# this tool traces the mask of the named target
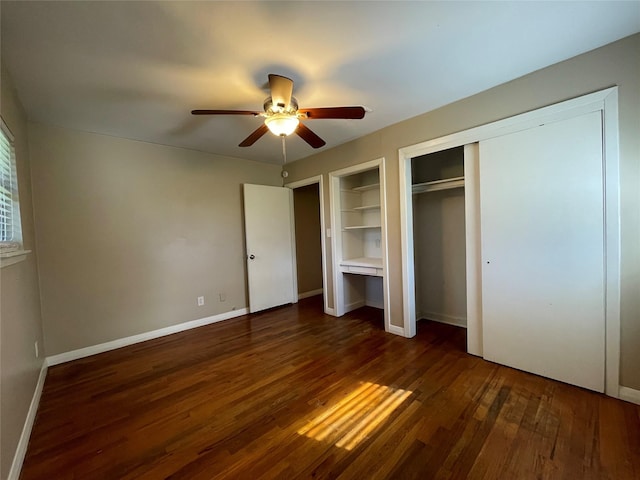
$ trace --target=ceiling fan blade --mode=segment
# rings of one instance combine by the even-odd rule
[[[308,119],[362,119],[365,115],[366,111],[364,107],[360,106],[346,106],[342,107],[327,107],[313,108],[299,109],[299,113],[305,114]]]
[[[252,145],[268,131],[267,125],[263,124],[253,132],[244,140],[238,145],[241,147],[248,147]]]
[[[290,104],[293,91],[293,80],[286,77],[274,74],[268,74],[271,93],[271,97],[273,105],[278,105],[287,110]]]
[[[190,112],[194,115],[251,115],[258,116],[263,112],[250,111],[240,110],[193,110]]]
[[[308,143],[308,144],[314,148],[320,148],[326,144],[326,142],[311,130],[300,122],[295,132],[295,133]]]

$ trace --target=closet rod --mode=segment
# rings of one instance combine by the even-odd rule
[[[452,178],[422,183],[412,185],[412,193],[415,194],[430,192],[449,189],[459,188],[464,187],[464,177],[456,177]]]

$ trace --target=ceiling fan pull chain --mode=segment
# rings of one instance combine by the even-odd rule
[[[286,158],[286,141],[285,143],[286,136],[283,135],[281,136],[282,140],[282,145],[283,161],[283,165],[286,164],[287,159]]]

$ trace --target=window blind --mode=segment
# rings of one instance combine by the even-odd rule
[[[20,224],[18,206],[17,185],[15,161],[15,150],[10,132],[3,121],[0,130],[0,252],[20,248]]]

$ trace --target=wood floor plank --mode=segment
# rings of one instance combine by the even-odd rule
[[[640,406],[491,363],[465,353],[465,330],[432,322],[419,322],[417,337],[408,339],[384,333],[382,312],[365,307],[340,318],[323,315],[321,297],[312,297],[294,305],[242,317],[134,345],[50,368],[21,474],[21,479],[139,479],[342,479],[640,479]]]

